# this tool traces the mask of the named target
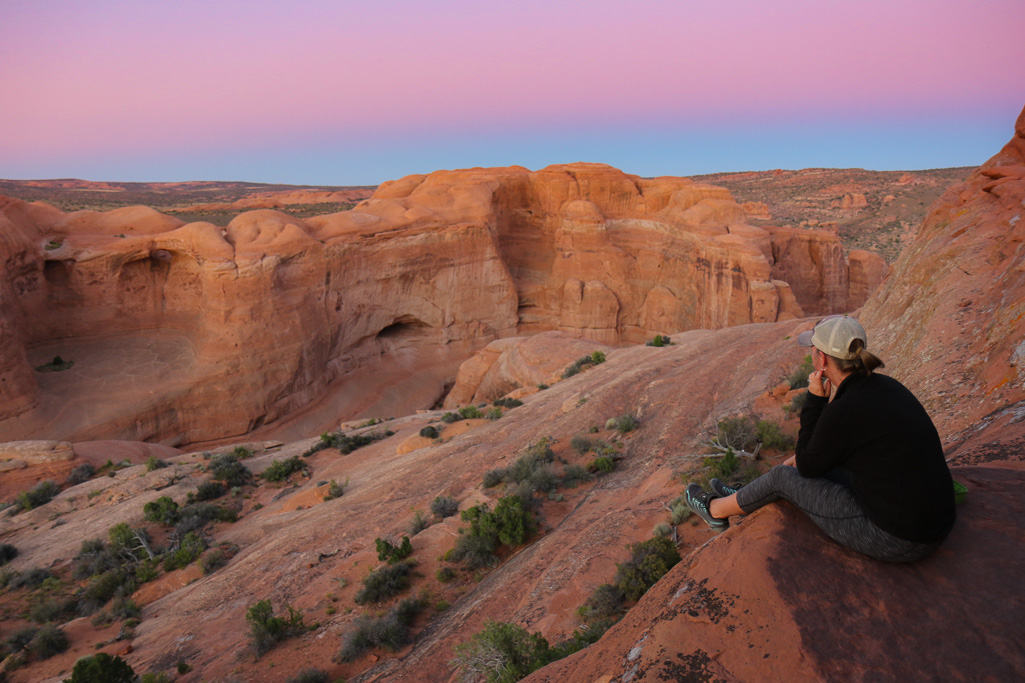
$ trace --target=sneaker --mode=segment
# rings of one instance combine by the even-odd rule
[[[690,509],[705,521],[713,531],[722,532],[729,528],[729,520],[713,517],[710,512],[709,504],[712,499],[719,497],[704,491],[698,484],[690,484],[686,489],[684,497]]]
[[[737,483],[728,485],[716,478],[710,479],[710,486],[715,495],[719,497],[727,497],[736,493],[744,485]]]

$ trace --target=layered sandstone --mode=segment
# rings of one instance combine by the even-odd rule
[[[273,438],[273,426],[316,403],[319,417],[291,423],[316,434],[341,419],[381,409],[397,415],[439,401],[460,362],[492,340],[553,329],[608,345],[640,342],[658,333],[780,320],[852,309],[878,282],[886,266],[868,254],[849,261],[836,236],[827,232],[752,227],[726,190],[680,178],[641,179],[600,164],[570,164],[532,172],[520,167],[439,172],[387,182],[354,210],[302,220],[267,208],[242,214],[224,228],[201,222],[188,224],[144,207],[64,214],[48,206],[5,199],[2,206],[4,279],[0,285],[0,323],[12,342],[0,350],[0,439],[44,438],[157,440],[177,446],[260,431]],[[413,386],[395,385],[401,398],[369,402],[343,385],[360,368],[386,372],[390,364],[414,366],[419,361],[431,364]],[[57,355],[76,361],[72,370],[41,375],[31,369]]]

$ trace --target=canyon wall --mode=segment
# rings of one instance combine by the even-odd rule
[[[354,369],[403,349],[435,348],[439,357],[465,359],[489,341],[551,329],[610,345],[637,343],[655,334],[777,320],[856,309],[886,274],[883,260],[866,252],[848,259],[836,235],[825,231],[752,228],[726,190],[680,178],[641,179],[601,164],[571,164],[532,172],[520,167],[439,172],[388,182],[351,211],[300,220],[269,209],[244,213],[224,228],[201,222],[188,224],[145,207],[64,213],[45,205],[4,199],[0,211],[4,229],[0,249],[0,324],[9,342],[0,352],[0,440],[42,438],[157,440],[176,446],[242,435],[304,409]],[[76,362],[71,371],[43,374],[31,369],[57,355]],[[435,401],[444,393],[444,378],[437,379]]]

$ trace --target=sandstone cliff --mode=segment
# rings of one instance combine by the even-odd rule
[[[641,179],[600,164],[574,164],[530,172],[520,167],[440,172],[386,183],[352,211],[302,220],[268,209],[242,214],[223,229],[208,223],[186,223],[143,207],[64,214],[45,205],[2,200],[0,327],[11,341],[0,352],[0,438],[136,439],[184,445],[251,433],[298,438],[359,414],[400,414],[436,403],[461,362],[487,343],[508,336],[554,329],[610,345],[640,342],[654,334],[776,320],[853,309],[885,276],[885,263],[867,252],[849,260],[835,235],[816,231],[755,228],[745,223],[745,212],[723,189],[678,178]],[[387,378],[395,367],[394,395],[371,400],[355,388],[353,372],[373,372]],[[41,375],[31,369],[58,355],[76,361],[71,371]]]

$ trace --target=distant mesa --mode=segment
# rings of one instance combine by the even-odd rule
[[[858,309],[886,275],[886,262],[868,251],[849,255],[834,232],[749,225],[747,215],[766,215],[766,206],[737,204],[727,189],[678,177],[639,178],[602,164],[575,163],[531,171],[521,167],[443,171],[388,181],[350,211],[301,219],[267,208],[241,214],[225,228],[180,220],[145,207],[64,213],[44,204],[0,199],[0,256],[9,266],[0,287],[0,326],[8,342],[0,352],[0,433],[5,440],[28,438],[152,440],[177,446],[235,437],[258,430],[275,437],[275,424],[311,430],[376,406],[396,415],[441,401],[461,362],[494,340],[551,331],[611,346],[640,343],[656,334],[779,320]],[[76,359],[72,370],[43,376],[32,370],[57,354]],[[245,205],[284,204],[326,196],[301,192],[246,200]],[[376,363],[375,379],[356,396],[348,382]],[[315,403],[322,412],[298,416]]]

